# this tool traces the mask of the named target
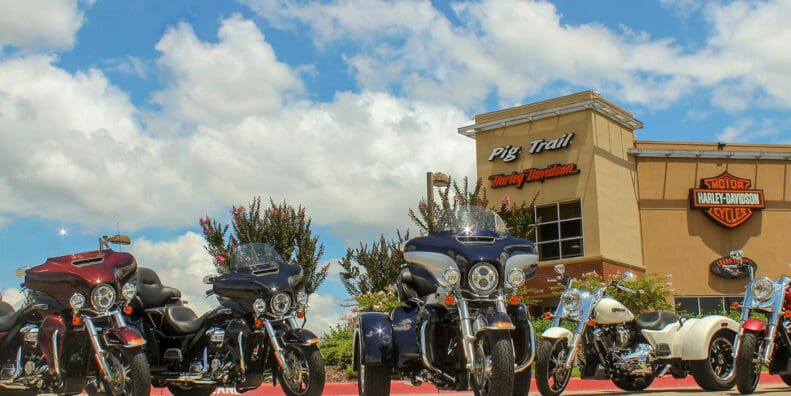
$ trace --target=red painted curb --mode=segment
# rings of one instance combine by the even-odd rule
[[[582,380],[578,378],[572,378],[565,390],[569,392],[578,391],[620,391],[610,380]],[[439,390],[432,385],[426,384],[416,387],[400,381],[392,381],[390,395],[428,394],[458,394],[452,391]],[[694,390],[700,389],[691,376],[681,379],[676,379],[670,376],[657,378],[648,389],[651,390],[684,388]],[[357,382],[344,382],[342,383],[329,383],[325,384],[323,395],[338,396],[357,395]],[[267,383],[255,390],[243,394],[247,396],[271,396],[284,394],[280,387]],[[779,376],[762,373],[759,384],[773,384],[784,383]],[[231,388],[218,388],[212,395],[234,395],[238,394]],[[171,396],[166,388],[152,388],[151,396]],[[530,389],[530,394],[539,394],[533,379]]]

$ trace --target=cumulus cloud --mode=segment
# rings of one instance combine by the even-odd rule
[[[73,46],[75,41],[75,36],[83,21],[83,14],[79,7],[77,0],[0,0],[0,48],[9,45],[28,51],[67,49]]]
[[[306,314],[307,319],[305,327],[320,336],[328,331],[332,327],[337,326],[342,320],[346,309],[338,305],[339,302],[334,299],[331,295],[315,293],[310,298],[308,310]]]
[[[391,2],[385,0],[369,2],[367,7],[354,7],[351,3],[339,1],[324,3],[285,3],[267,0],[243,0],[260,16],[273,25],[283,28],[307,26],[317,46],[340,41],[354,43],[357,52],[347,53],[345,58],[354,69],[356,79],[363,90],[395,86],[409,96],[433,101],[452,102],[466,108],[496,93],[505,106],[536,94],[553,82],[597,89],[626,102],[661,107],[671,105],[693,90],[736,81],[755,85],[778,101],[774,106],[791,107],[791,79],[787,72],[791,59],[784,47],[791,37],[791,27],[782,20],[791,10],[791,2],[784,0],[755,3],[735,2],[726,5],[715,3],[705,7],[698,1],[664,1],[662,5],[678,10],[684,18],[699,10],[706,15],[715,32],[705,47],[697,49],[686,48],[671,38],[654,38],[623,23],[620,34],[596,23],[578,25],[562,24],[560,12],[549,2],[500,1],[462,2],[451,4],[453,15],[445,15],[425,1]]]

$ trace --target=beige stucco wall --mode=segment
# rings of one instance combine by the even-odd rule
[[[709,264],[719,257],[726,256],[731,249],[742,248],[747,256],[758,263],[758,274],[775,278],[790,274],[791,248],[788,237],[791,218],[791,164],[781,160],[752,160],[673,158],[638,158],[637,162],[640,214],[642,226],[645,265],[648,272],[673,273],[674,295],[714,295],[743,293],[746,280],[729,280],[717,277],[709,272]],[[735,176],[752,180],[752,189],[764,189],[766,209],[754,212],[751,218],[734,230],[721,227],[706,217],[703,211],[690,208],[689,190],[700,186],[700,179],[718,176],[726,170]],[[637,142],[638,149],[718,150],[717,144],[655,142]],[[791,152],[791,146],[767,145],[728,145],[719,150],[761,152]]]

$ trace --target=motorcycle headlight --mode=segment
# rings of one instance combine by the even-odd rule
[[[132,299],[135,296],[136,292],[136,285],[133,283],[126,283],[122,288],[121,293],[124,299],[128,301]]]
[[[563,292],[560,297],[560,301],[566,313],[571,313],[576,312],[580,308],[581,304],[581,297],[580,293],[576,290],[572,289]]]
[[[114,303],[116,298],[116,294],[115,290],[112,286],[105,284],[101,284],[93,289],[91,293],[91,302],[95,310],[100,311],[100,312],[105,311],[112,307]]]
[[[762,302],[770,299],[773,293],[773,282],[769,279],[765,277],[762,277],[753,282],[751,289],[751,292],[754,298],[759,301]]]
[[[302,290],[297,293],[296,298],[297,303],[301,305],[306,305],[308,301],[308,296],[306,292]]]
[[[259,298],[254,301],[252,306],[255,313],[260,315],[264,313],[265,312],[267,307],[266,303],[263,299]]]
[[[489,294],[494,291],[498,284],[498,274],[496,269],[492,264],[486,263],[478,263],[472,267],[469,273],[468,282],[473,292],[477,294]]]
[[[457,269],[453,268],[447,268],[443,273],[443,279],[447,284],[451,286],[455,286],[460,280],[461,275],[459,271]]]
[[[509,272],[507,276],[507,281],[511,287],[515,289],[522,285],[525,281],[525,277],[524,272],[518,269],[514,269]]]
[[[85,296],[80,293],[76,293],[71,296],[69,301],[72,308],[72,309],[77,310],[83,308],[85,304],[86,300]]]
[[[279,292],[272,297],[271,304],[271,308],[274,314],[279,315],[285,314],[291,306],[291,299],[287,292]]]

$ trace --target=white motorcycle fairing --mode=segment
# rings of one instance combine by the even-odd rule
[[[679,358],[683,360],[698,360],[709,359],[709,343],[716,332],[722,329],[727,329],[737,333],[739,325],[735,320],[719,315],[712,315],[699,319],[684,319],[669,324],[659,330],[642,329],[641,333],[646,339],[657,351],[657,357],[661,359],[670,359]],[[660,354],[659,346],[664,344],[670,347],[670,354]]]

